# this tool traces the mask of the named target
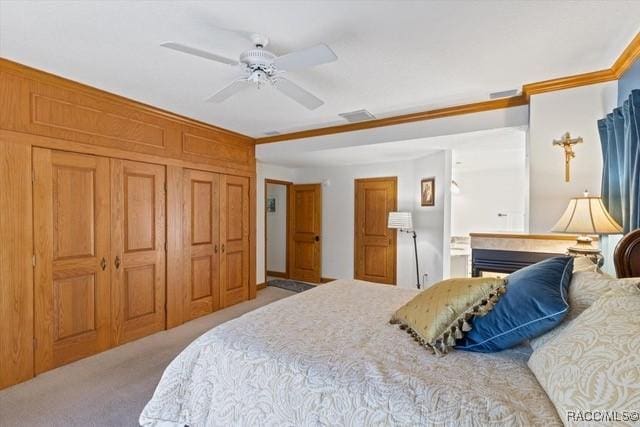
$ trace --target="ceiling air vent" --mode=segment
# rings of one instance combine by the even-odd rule
[[[494,99],[510,97],[518,95],[518,89],[510,89],[512,90],[507,90],[498,92],[490,93],[489,96],[490,99]]]
[[[358,110],[350,112],[338,114],[343,118],[349,122],[353,123],[356,122],[360,122],[375,119],[375,116],[363,108],[362,110]]]
[[[269,136],[273,136],[278,135],[281,133],[277,131],[267,131],[263,133],[265,134],[263,135]]]

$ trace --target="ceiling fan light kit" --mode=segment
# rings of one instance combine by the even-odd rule
[[[296,71],[337,60],[337,57],[330,47],[322,43],[314,46],[278,56],[266,49],[270,39],[264,35],[239,31],[233,31],[242,35],[253,43],[254,47],[241,53],[238,61],[205,50],[174,42],[161,43],[161,46],[174,50],[240,68],[241,76],[206,100],[210,102],[219,103],[245,89],[252,87],[259,89],[268,84],[311,111],[325,104],[322,100],[285,77],[287,71]]]

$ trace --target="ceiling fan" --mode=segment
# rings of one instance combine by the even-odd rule
[[[243,36],[251,41],[254,47],[241,53],[238,60],[233,59],[204,50],[175,42],[164,42],[161,46],[178,51],[236,67],[240,68],[241,76],[206,100],[210,102],[222,102],[237,93],[250,87],[260,88],[268,83],[282,93],[310,110],[314,110],[323,104],[322,100],[283,76],[287,71],[296,71],[337,60],[335,53],[325,44],[318,44],[314,46],[278,56],[266,49],[269,42],[267,37],[260,34],[234,30],[226,30]]]

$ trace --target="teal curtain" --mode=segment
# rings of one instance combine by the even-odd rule
[[[624,101],[622,106],[615,109],[604,118],[598,121],[598,125],[602,147],[603,169],[601,194],[605,205],[611,214],[623,227],[625,233],[640,227],[640,99],[640,88],[632,91],[628,99]]]

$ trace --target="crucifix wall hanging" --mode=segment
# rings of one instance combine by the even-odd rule
[[[573,146],[579,143],[582,143],[583,141],[582,137],[578,137],[574,139],[572,139],[569,132],[566,132],[561,138],[560,140],[553,140],[553,145],[562,147],[564,151],[565,157],[565,182],[569,182],[571,177],[570,176],[570,161],[575,157],[575,153],[573,150]]]

